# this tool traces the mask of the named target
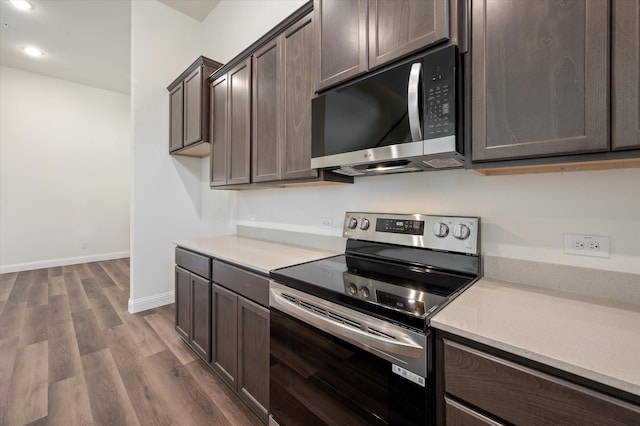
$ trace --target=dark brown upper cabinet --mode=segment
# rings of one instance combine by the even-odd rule
[[[434,44],[449,40],[453,29],[457,36],[457,23],[453,26],[450,17],[457,14],[459,1],[454,0],[314,0],[314,9],[316,24],[315,42],[318,60],[317,71],[319,75],[316,90],[322,90]]]
[[[250,140],[251,106],[251,59],[247,58],[223,75],[212,81],[211,86],[211,112],[210,117],[213,130],[212,135],[210,169],[210,186],[246,184],[251,181],[250,155],[251,151]]]
[[[206,80],[209,75],[223,65],[204,57],[200,57],[167,88],[170,94],[170,131],[169,150],[171,154],[198,157],[204,157],[209,155],[209,104],[210,90]]]
[[[566,2],[547,0],[517,2],[479,0],[472,3],[471,113],[472,125],[472,157],[474,161],[517,159],[609,151],[609,2],[605,0]]]
[[[612,146],[612,150],[622,150],[632,148],[640,148],[640,30],[640,2],[627,0],[614,0],[612,4],[613,8],[613,41],[612,64],[612,95],[613,99]]]
[[[311,151],[311,98],[314,89],[313,78],[313,21],[310,13],[253,54],[252,121],[252,182],[265,182],[318,177],[318,172],[310,167]]]

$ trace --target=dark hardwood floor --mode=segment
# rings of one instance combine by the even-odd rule
[[[0,424],[9,426],[30,424],[39,425],[261,425],[259,421],[235,395],[182,341],[174,329],[174,305],[169,305],[133,315],[127,312],[129,293],[129,259],[115,260],[13,273],[0,275]]]

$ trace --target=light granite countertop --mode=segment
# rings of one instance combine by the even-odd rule
[[[524,357],[633,394],[640,396],[640,305],[626,303],[491,279],[483,278],[468,289],[432,318],[431,325],[438,329]]]
[[[175,241],[174,243],[178,246],[222,260],[268,275],[270,270],[315,260],[339,254],[331,251],[319,250],[288,244],[279,243],[236,236],[222,236],[207,238]]]

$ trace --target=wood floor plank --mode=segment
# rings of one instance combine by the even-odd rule
[[[18,348],[10,384],[10,390],[7,394],[7,398],[0,403],[6,405],[6,409],[2,409],[3,415],[1,424],[12,425],[22,425],[39,419],[48,415],[48,341],[43,341]]]
[[[105,330],[110,350],[138,418],[142,424],[167,425],[179,423],[179,418],[172,418],[172,414],[167,408],[167,399],[173,396],[161,393],[155,388],[149,378],[150,373],[146,368],[147,361],[135,343],[127,326],[123,325]]]
[[[6,301],[9,297],[17,278],[18,273],[8,273],[6,274],[0,274],[0,301]]]
[[[225,385],[217,375],[212,373],[206,365],[200,360],[196,360],[184,366],[199,385],[216,404],[223,413],[226,419],[233,425],[249,425],[262,426],[263,424],[237,396],[233,392],[229,387]]]
[[[184,343],[175,330],[175,324],[159,314],[154,314],[145,316],[145,319],[161,338],[175,356],[179,359],[182,364],[187,364],[198,358],[191,349]]]
[[[50,384],[67,379],[82,373],[82,367],[78,345],[76,339],[73,323],[70,321],[61,323],[49,327],[48,340],[49,351],[48,374],[48,380]]]
[[[0,424],[5,424],[1,420],[6,418],[6,412],[8,405],[3,403],[3,401],[8,401],[8,392],[10,391],[10,387],[9,387],[14,369],[15,362],[19,341],[19,336],[14,336],[14,337],[6,339],[0,341]]]
[[[115,261],[103,261],[99,264],[105,271],[115,284],[122,290],[129,290],[129,278],[128,269],[127,267],[126,272],[121,269]]]
[[[83,288],[88,299],[92,299],[99,298],[102,294],[102,286],[98,283],[98,279],[93,277],[88,278],[84,278],[80,279]]]
[[[129,290],[123,291],[116,286],[113,287],[109,287],[102,290],[104,295],[108,298],[112,305],[114,309],[120,316],[123,321],[125,316],[129,316],[128,310]]]
[[[11,301],[7,300],[0,316],[0,340],[8,339],[12,337],[19,337],[26,314],[26,302],[18,303],[11,303]]]
[[[81,282],[78,272],[75,269],[70,272],[65,272],[64,277],[67,297],[72,312],[82,311],[90,308],[89,302]]]
[[[29,291],[27,297],[27,307],[30,307],[40,305],[46,305],[48,302],[48,280],[47,282],[34,284],[30,286]]]
[[[93,274],[89,266],[89,264],[85,263],[76,265],[74,269],[78,277],[81,279],[89,278],[93,277]]]
[[[147,358],[147,366],[152,371],[151,378],[154,388],[163,393],[172,395],[167,402],[172,412],[178,412],[186,403],[191,409],[185,413],[184,424],[190,424],[227,425],[231,424],[219,408],[200,387],[185,367],[174,355],[171,351],[167,350]]]
[[[107,347],[93,311],[89,309],[84,311],[76,312],[72,312],[72,319],[79,350],[81,356],[94,352],[103,350]]]
[[[108,298],[101,292],[98,298],[89,299],[90,304],[94,314],[101,329],[111,328],[122,324],[122,322],[118,314],[117,314]]]
[[[102,267],[100,262],[93,262],[87,264],[89,269],[98,284],[103,288],[114,286],[116,285],[115,283]]]
[[[50,297],[58,295],[65,294],[66,292],[66,288],[64,280],[64,276],[62,274],[57,276],[49,277],[48,282],[48,296]]]
[[[137,417],[109,349],[105,349],[82,356],[83,369],[92,413],[94,420],[97,424],[114,425],[140,425]]]
[[[88,396],[88,390],[85,383],[83,374],[81,373],[72,377],[51,384],[49,389],[48,424],[52,426],[91,425],[94,423]],[[70,405],[69,401],[74,401]]]
[[[56,277],[59,277],[63,275],[62,267],[60,266],[56,266],[58,267],[52,267],[48,268],[48,273],[47,275],[49,279]]]
[[[144,356],[149,356],[168,349],[168,347],[165,343],[142,315],[135,314],[133,315],[125,311],[122,315],[122,319],[127,326],[134,342]]]
[[[35,284],[39,284],[46,283],[48,279],[48,268],[41,268],[43,269],[38,269],[33,271],[34,274],[33,281]]]
[[[13,286],[12,290],[7,299],[7,302],[12,306],[18,305],[20,303],[26,303],[29,290],[30,286],[35,282],[35,271],[22,271],[17,274],[16,280]]]
[[[47,340],[48,336],[48,327],[49,305],[37,305],[39,306],[27,307],[25,316],[20,333],[20,346],[26,346],[38,342]]]
[[[50,327],[61,323],[68,322],[72,322],[71,310],[69,305],[69,301],[65,294],[59,294],[61,295],[49,296],[49,303],[48,322]]]

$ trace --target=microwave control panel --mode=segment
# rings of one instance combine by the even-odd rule
[[[456,97],[458,65],[457,50],[456,46],[450,46],[426,56],[423,73],[423,79],[425,87],[425,97],[424,101],[425,115],[424,131],[425,139],[432,139],[445,136],[456,135]]]

